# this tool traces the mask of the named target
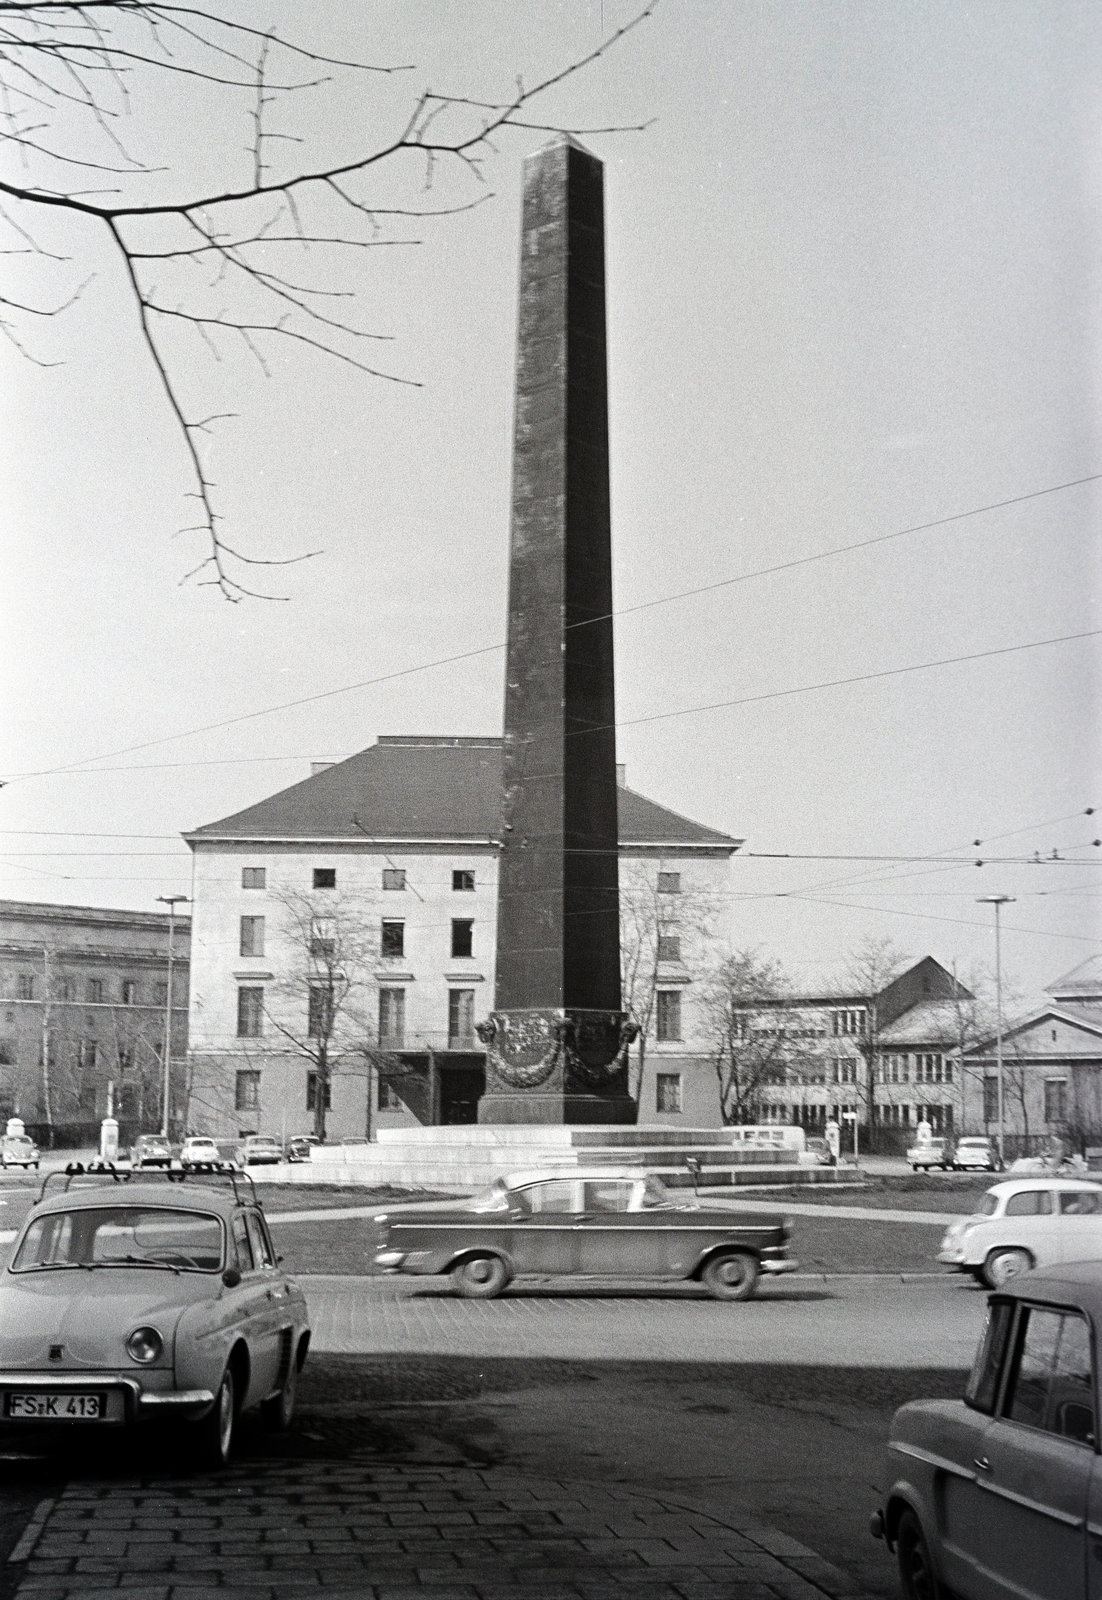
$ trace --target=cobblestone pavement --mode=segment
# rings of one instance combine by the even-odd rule
[[[295,1600],[312,1595],[339,1600],[621,1600],[860,1600],[852,1582],[822,1559],[781,1533],[651,1492],[534,1477],[503,1468],[313,1462],[242,1463],[212,1479],[73,1483],[34,1518],[13,1556],[26,1567],[17,1600],[81,1600],[119,1589],[131,1600]]]
[[[742,1303],[715,1302],[695,1286],[654,1292],[617,1288],[524,1284],[488,1302],[456,1298],[447,1279],[299,1276],[309,1304],[315,1351],[358,1353],[392,1352],[503,1357],[711,1362],[754,1361],[816,1365],[969,1368],[973,1357],[986,1300],[970,1281],[949,1276],[911,1280],[863,1276],[764,1285],[758,1297]]]

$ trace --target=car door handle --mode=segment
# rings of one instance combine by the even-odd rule
[[[985,1457],[973,1458],[973,1465],[977,1468],[983,1471],[991,1471],[990,1461]]]

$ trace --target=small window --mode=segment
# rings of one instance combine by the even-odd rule
[[[397,1111],[406,1109],[404,1103],[399,1097],[393,1084],[387,1079],[381,1078],[379,1083],[378,1106],[379,1111]]]
[[[609,1181],[587,1181],[584,1185],[584,1201],[583,1208],[586,1213],[606,1214],[611,1213],[626,1213],[629,1209],[634,1188],[634,1184],[630,1182]]]
[[[453,919],[451,925],[451,957],[456,958],[470,958],[473,954],[473,919]]]
[[[327,985],[311,983],[308,998],[308,1036],[314,1038],[327,1038],[332,1031],[334,1018],[333,995],[331,988]]]
[[[128,1006],[135,1005],[138,1001],[138,985],[136,980],[130,979],[122,979],[120,987],[121,1004]]]
[[[168,997],[168,987],[166,982],[154,984],[154,1003],[161,1006],[167,1005]]]
[[[681,890],[681,873],[674,871],[659,871],[657,877],[657,891],[661,894],[679,894]]]
[[[1011,1375],[1005,1406],[1006,1415],[1015,1421],[1083,1443],[1093,1442],[1093,1393],[1089,1330],[1082,1315],[1033,1306],[1021,1309],[1026,1325],[1020,1337],[1016,1369]]]
[[[313,888],[317,890],[336,889],[336,868],[314,868],[313,873]]]
[[[78,1042],[77,1055],[78,1066],[84,1070],[94,1069],[97,1063],[98,1047],[97,1042],[93,1039],[83,1039]]]
[[[404,921],[384,920],[381,927],[381,953],[384,958],[402,957],[404,953]]]
[[[998,1081],[996,1077],[986,1077],[983,1083],[983,1116],[985,1123],[989,1124],[998,1121]]]
[[[266,869],[262,867],[247,867],[242,869],[242,888],[252,890],[263,890],[266,886]]]
[[[1007,1201],[1004,1215],[1011,1216],[1051,1215],[1053,1210],[1051,1191],[1034,1189],[1020,1192],[1010,1196]]]
[[[474,871],[462,869],[452,871],[452,891],[457,892],[473,892],[475,888],[475,875]]]
[[[656,1110],[662,1113],[682,1113],[682,1076],[678,1073],[659,1073],[657,1077]]]
[[[665,935],[659,934],[658,939],[657,958],[659,962],[678,963],[681,959],[681,944],[680,937],[675,935]]]
[[[471,989],[451,989],[448,995],[448,1042],[450,1048],[470,1048],[474,1041],[474,1005],[475,991]]]
[[[20,974],[18,978],[18,988],[17,993],[20,1000],[29,1001],[35,999],[35,976],[31,974]]]
[[[72,1003],[75,998],[75,985],[72,979],[66,978],[57,983],[56,998],[60,1003]]]
[[[1047,1123],[1064,1123],[1067,1119],[1067,1080],[1046,1080],[1044,1087],[1044,1118]]]
[[[515,1192],[513,1199],[518,1208],[527,1214],[573,1214],[575,1185],[572,1180],[553,1180],[535,1184]]]
[[[995,1301],[988,1306],[984,1328],[964,1397],[968,1405],[989,1415],[993,1413],[997,1395],[999,1375],[1006,1349],[1013,1318],[1014,1304],[1008,1301]]]
[[[405,1001],[405,988],[380,988],[379,993],[379,1044],[392,1048],[401,1046],[404,1041]]]
[[[656,997],[657,1003],[657,1037],[660,1042],[675,1042],[681,1040],[681,990],[659,990]]]
[[[236,1073],[235,1109],[239,1111],[256,1111],[259,1107],[260,1072],[256,1070],[241,1070]]]
[[[260,986],[239,987],[238,998],[237,1037],[259,1037],[262,1032],[264,988]]]
[[[86,992],[87,1003],[99,1004],[103,1002],[103,980],[96,978],[87,979]]]
[[[316,1071],[309,1071],[307,1075],[306,1096],[306,1110],[315,1111],[318,1095],[318,1075]],[[327,1080],[325,1087],[325,1111],[332,1110],[332,1087],[331,1080]]]
[[[1085,1190],[1060,1192],[1058,1196],[1060,1213],[1064,1215],[1086,1215],[1095,1216],[1102,1212],[1102,1192]]]
[[[404,891],[406,887],[406,873],[404,869],[390,868],[384,868],[382,874],[382,890]]]
[[[261,1220],[257,1214],[249,1212],[246,1216],[249,1239],[257,1266],[263,1268],[271,1268],[275,1266],[275,1257]]]
[[[238,1268],[245,1273],[254,1270],[253,1256],[244,1216],[239,1214],[234,1216],[232,1223],[233,1244]]]
[[[265,917],[248,915],[240,917],[240,936],[239,949],[241,957],[259,957],[264,955],[265,929]]]

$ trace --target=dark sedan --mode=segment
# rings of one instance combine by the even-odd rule
[[[788,1254],[789,1230],[782,1216],[745,1216],[681,1199],[666,1189],[658,1178],[633,1170],[602,1168],[517,1173],[497,1180],[488,1191],[465,1204],[377,1216],[376,1266],[389,1273],[450,1274],[458,1294],[485,1299],[499,1294],[517,1274],[570,1275],[700,1281],[715,1298],[739,1300],[751,1297],[761,1275],[793,1271],[799,1264]]]

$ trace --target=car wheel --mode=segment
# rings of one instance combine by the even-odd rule
[[[902,1592],[906,1600],[939,1600],[942,1590],[934,1571],[926,1538],[920,1522],[912,1511],[907,1510],[901,1516],[897,1532],[897,1554]]]
[[[460,1263],[453,1269],[451,1274],[456,1291],[460,1296],[468,1298],[491,1298],[501,1293],[509,1281],[509,1274],[504,1262],[496,1256],[478,1256]]]
[[[989,1288],[996,1289],[1001,1287],[1011,1278],[1031,1269],[1034,1263],[1027,1250],[1014,1248],[992,1251],[987,1258],[983,1270],[984,1280]]]
[[[261,1406],[261,1415],[264,1426],[272,1432],[285,1432],[290,1427],[296,1403],[298,1370],[297,1361],[292,1358],[290,1369],[281,1391]]]
[[[712,1297],[725,1300],[746,1300],[753,1294],[759,1277],[758,1261],[752,1256],[743,1252],[729,1252],[714,1256],[705,1264],[700,1279]]]
[[[232,1371],[226,1367],[212,1410],[196,1425],[195,1452],[199,1466],[206,1468],[218,1468],[226,1465],[232,1450],[236,1419],[235,1385]]]

